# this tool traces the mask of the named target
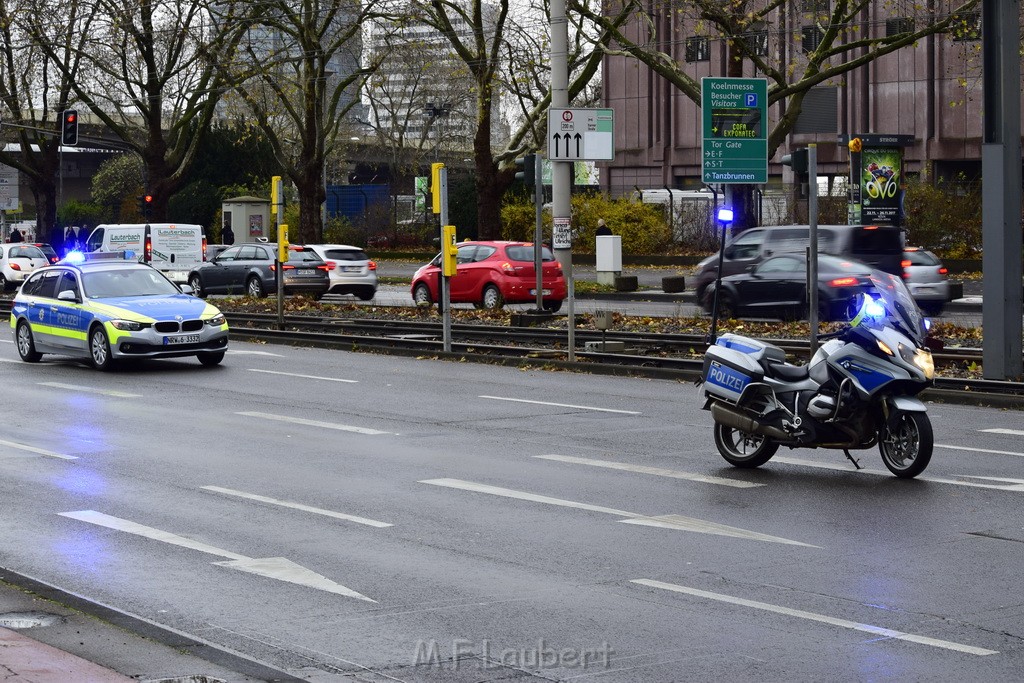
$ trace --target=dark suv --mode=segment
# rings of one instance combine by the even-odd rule
[[[872,267],[896,275],[902,275],[903,244],[904,240],[902,229],[894,226],[824,225],[818,227],[818,251],[859,261]],[[809,226],[805,225],[755,227],[744,231],[724,246],[723,277],[745,272],[766,258],[782,253],[805,252],[809,244]],[[717,253],[699,262],[694,280],[698,302],[702,302],[708,285],[714,282],[717,274],[719,255]]]
[[[255,297],[262,297],[277,291],[275,258],[278,246],[272,243],[256,243],[231,246],[210,260],[201,264],[190,271],[188,281],[196,296],[204,297],[210,294],[245,294]],[[283,266],[284,282],[284,293],[289,294],[307,294],[319,299],[329,288],[328,266],[311,248],[292,244],[288,251],[288,260]]]

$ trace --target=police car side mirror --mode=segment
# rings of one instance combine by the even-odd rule
[[[190,285],[184,284],[180,284],[179,288],[182,293],[190,295],[194,293],[193,289]]]
[[[68,290],[64,290],[59,293],[57,297],[58,300],[63,301],[75,302],[79,301],[78,297],[74,291]]]

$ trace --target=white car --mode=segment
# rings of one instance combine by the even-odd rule
[[[316,252],[322,260],[327,263],[330,285],[327,294],[353,294],[365,302],[374,298],[378,286],[377,265],[361,248],[342,244],[312,244],[307,246]]]
[[[50,265],[50,261],[46,254],[38,247],[30,243],[2,243],[0,247],[0,289],[7,290],[18,286],[33,272],[39,268]]]
[[[939,315],[950,296],[950,287],[948,279],[948,272],[939,259],[931,252],[918,247],[905,247],[902,264],[904,272],[903,278],[915,301],[925,314],[933,316]]]

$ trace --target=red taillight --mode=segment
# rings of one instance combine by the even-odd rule
[[[293,265],[288,264],[284,264],[282,269],[285,270],[291,270],[295,269],[295,266]],[[276,272],[276,264],[272,264],[269,266],[272,272]]]
[[[368,270],[373,271],[377,270],[377,264],[373,261],[371,260],[367,262],[367,266]]]
[[[52,264],[56,264],[59,260],[58,257],[51,257],[50,261]]]
[[[902,260],[901,263],[901,267],[906,268],[911,266],[912,264],[910,260]]]
[[[853,286],[858,282],[857,278],[853,277],[846,277],[842,278],[837,278],[830,281],[829,285],[836,288],[841,287]]]
[[[942,275],[946,275],[948,272],[947,268],[943,267],[940,267],[938,272]]]
[[[205,261],[207,260],[207,240],[205,234],[202,239],[202,260]]]
[[[864,230],[877,230],[878,228],[878,226],[866,226],[865,225]]]
[[[337,268],[337,264],[335,262],[331,261],[327,261],[325,262],[326,266],[324,269],[329,271],[330,270]]]
[[[16,270],[19,271],[21,270],[20,265],[12,261],[9,265],[12,270]]]
[[[508,275],[515,275],[515,269],[510,262],[503,262],[500,267],[503,272]]]
[[[317,268],[326,272],[331,270],[335,267],[335,263],[326,263],[322,265],[318,265]]]
[[[910,278],[911,276],[909,272],[905,271],[904,271],[901,276],[902,278],[906,280]]]

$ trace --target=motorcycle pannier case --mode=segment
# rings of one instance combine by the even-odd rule
[[[752,356],[734,349],[716,345],[708,348],[704,356],[703,373],[705,393],[712,397],[722,399],[732,403],[737,403],[743,391],[749,384],[762,381],[764,377],[763,369]]]

